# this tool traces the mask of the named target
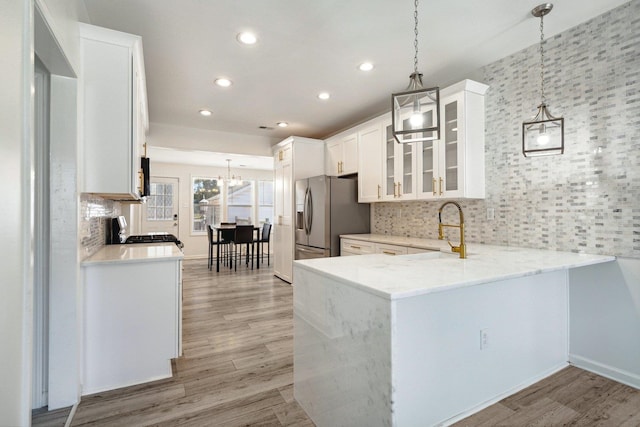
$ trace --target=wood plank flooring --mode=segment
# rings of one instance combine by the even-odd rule
[[[293,398],[292,287],[274,277],[272,268],[253,270],[243,268],[234,273],[222,268],[220,273],[209,272],[205,260],[184,261],[183,356],[173,362],[174,376],[168,379],[83,397],[72,422],[76,426],[314,426]],[[456,424],[462,426],[556,426],[564,425],[587,426],[640,426],[640,391],[573,367],[570,367]],[[69,409],[33,415],[33,426],[63,426],[69,413]]]

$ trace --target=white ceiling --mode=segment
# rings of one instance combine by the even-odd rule
[[[405,89],[413,66],[413,0],[84,0],[92,24],[143,36],[150,121],[188,127],[267,136],[280,139],[293,135],[322,138],[372,116],[389,110],[391,93]],[[530,11],[539,1],[503,0],[422,0],[419,9],[419,69],[424,75],[425,84],[445,86],[467,77],[480,67],[536,43],[539,38],[539,19],[532,17]],[[624,3],[626,0],[555,0],[553,12],[545,19],[545,35],[550,37]],[[235,36],[242,30],[253,30],[260,40],[253,46],[239,45]],[[224,89],[213,85],[214,78],[228,76],[235,84]],[[375,69],[367,74],[356,68],[365,60],[373,62]],[[330,91],[332,98],[322,102],[315,96],[321,91]],[[208,119],[197,114],[203,107],[214,113]],[[277,121],[286,121],[291,125],[284,129],[276,128]],[[270,130],[258,129],[261,125],[274,128]]]

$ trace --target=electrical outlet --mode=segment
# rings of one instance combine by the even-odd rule
[[[495,218],[495,209],[493,208],[487,208],[486,213],[486,219],[490,221],[494,220]]]
[[[483,350],[487,349],[489,346],[489,338],[488,329],[482,329],[484,330],[480,330],[480,349]]]

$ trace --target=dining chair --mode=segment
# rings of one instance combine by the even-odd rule
[[[264,255],[263,250],[264,243],[268,244],[267,245],[267,253],[268,265],[270,265],[270,235],[272,224],[270,223],[264,223],[261,232],[260,237],[253,242],[257,244],[257,262],[259,262],[263,259]]]
[[[228,265],[229,259],[230,261],[231,255],[230,245],[232,242],[234,237],[235,229],[226,229],[220,231],[221,240],[226,243],[226,248],[225,255],[223,258],[223,265]],[[220,225],[223,226],[234,226],[237,224],[234,222],[221,222]]]
[[[207,224],[208,246],[208,269],[211,270],[213,265],[213,258],[215,253],[214,248],[216,245],[220,245],[220,252],[224,260],[228,256],[230,240],[226,240],[223,236],[219,242],[214,237],[214,231],[210,224]]]
[[[249,256],[251,256],[251,267],[253,270],[254,244],[254,225],[236,225],[233,240],[233,261],[235,264],[235,270],[237,270],[238,260],[238,248],[242,249],[242,245],[246,245],[246,259],[245,263],[248,267],[249,260]],[[240,252],[240,258],[242,255],[241,250]]]

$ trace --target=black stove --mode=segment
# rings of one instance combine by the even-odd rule
[[[126,238],[125,244],[150,243],[175,243],[178,247],[182,249],[184,245],[175,235],[169,234],[149,234],[147,235],[133,235]]]

